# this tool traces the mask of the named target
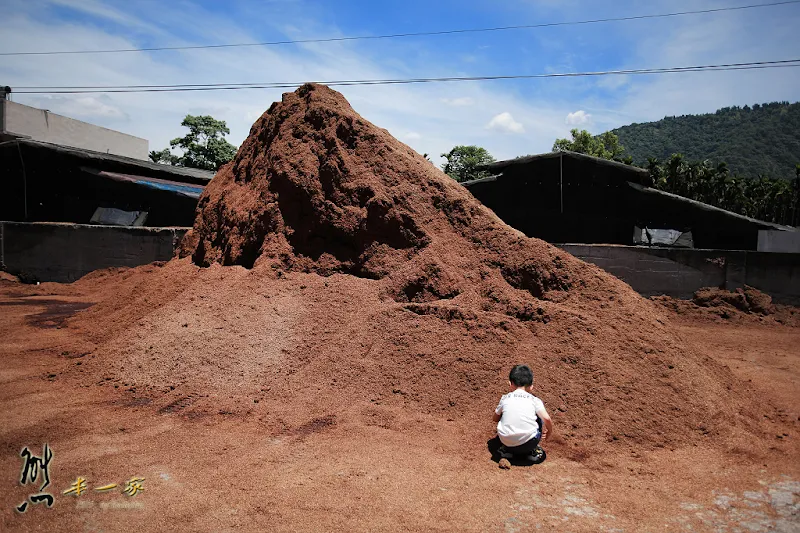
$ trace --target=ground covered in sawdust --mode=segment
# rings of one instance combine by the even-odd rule
[[[271,106],[255,124],[233,161],[219,171],[200,198],[195,225],[183,243],[179,259],[132,269],[97,271],[70,285],[24,285],[11,278],[0,279],[0,353],[4,422],[0,433],[3,515],[5,530],[49,529],[121,530],[130,522],[149,530],[355,530],[523,530],[567,524],[573,531],[703,528],[746,523],[753,531],[796,526],[797,329],[777,321],[719,323],[697,320],[702,308],[741,307],[748,317],[772,313],[773,305],[758,294],[700,296],[692,306],[644,299],[607,272],[508,227],[460,186],[415,152],[357,114],[337,91],[307,84]],[[537,467],[500,471],[486,448],[493,431],[491,416],[512,365],[524,361],[534,368],[537,390],[557,424],[554,438],[546,443],[549,460]],[[37,451],[47,442],[52,449],[51,479],[56,506],[30,505],[24,515],[14,511],[33,487],[19,485],[21,449]],[[132,497],[94,488],[143,476],[145,491]],[[79,475],[88,481],[89,492],[78,496],[62,494]],[[787,341],[773,355],[773,338]]]
[[[274,398],[270,393],[276,382],[291,382],[296,365],[264,379],[264,391],[221,394],[214,388],[188,390],[181,385],[190,369],[165,369],[162,378],[175,384],[145,396],[125,374],[107,366],[70,317],[98,299],[74,286],[46,284],[36,287],[0,282],[0,336],[2,425],[0,429],[0,494],[3,531],[124,531],[135,523],[138,531],[172,529],[184,531],[438,530],[521,531],[556,528],[561,531],[797,531],[800,495],[797,432],[800,367],[800,329],[772,323],[706,323],[667,314],[668,325],[689,352],[709,357],[736,380],[729,394],[756,394],[761,439],[721,440],[686,425],[679,415],[668,429],[681,439],[663,448],[624,446],[613,440],[603,447],[575,446],[565,436],[570,430],[565,413],[553,408],[558,439],[547,447],[548,459],[542,465],[499,470],[485,444],[493,434],[492,401],[504,392],[504,368],[497,371],[482,416],[459,416],[448,410],[430,413],[386,400],[404,395],[388,390],[373,398],[355,395],[345,402],[314,385]],[[32,506],[22,515],[13,510],[39,487],[19,484],[22,462],[19,453],[26,446],[39,456],[44,442],[54,450],[49,469],[54,507]],[[180,332],[199,327],[198,315],[226,317],[225,307],[236,308],[240,318],[262,309],[241,308],[232,300],[172,320],[176,360],[197,346],[180,347]],[[217,387],[253,371],[245,355],[219,365]],[[116,491],[98,493],[90,488],[124,481],[140,475],[145,491],[130,498]],[[275,291],[269,299],[275,323],[286,325],[297,311]],[[271,331],[242,331],[243,343],[276,343],[272,357],[287,357]],[[146,330],[165,320],[163,307],[151,316],[127,317],[131,329]],[[61,494],[80,476],[88,480],[90,491],[78,497]],[[253,274],[234,268],[226,279],[243,283]],[[127,363],[137,369],[154,349],[141,344],[142,358]],[[539,383],[542,396],[559,396],[543,378]],[[344,380],[337,368],[326,376],[331,382]],[[209,321],[207,334],[211,340],[215,326]]]

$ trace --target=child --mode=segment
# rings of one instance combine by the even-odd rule
[[[520,456],[534,461],[539,443],[544,441],[552,435],[553,427],[552,421],[541,400],[531,394],[533,379],[532,370],[526,365],[515,365],[510,372],[509,377],[510,392],[502,397],[495,411],[493,420],[497,423],[497,433],[502,445],[499,450],[501,458],[507,460],[515,456]],[[542,433],[542,423],[544,427]]]

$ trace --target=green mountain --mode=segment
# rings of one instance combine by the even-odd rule
[[[760,105],[727,107],[709,114],[668,117],[655,122],[633,124],[613,130],[626,150],[624,154],[632,156],[635,164],[646,165],[648,156],[664,160],[674,153],[681,153],[690,161],[709,160],[714,163],[726,162],[733,173],[745,177],[765,176],[790,179],[795,177],[795,164],[800,163],[800,103],[776,102]]]

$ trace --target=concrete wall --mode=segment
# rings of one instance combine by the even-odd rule
[[[758,233],[758,243],[757,247],[758,251],[769,252],[792,253],[800,253],[800,231],[761,230]]]
[[[769,253],[747,252],[747,258],[745,283],[771,295],[778,303],[791,303],[800,306],[800,254],[778,253]]]
[[[713,286],[733,289],[747,284],[770,294],[776,302],[800,304],[800,254],[793,254],[713,250],[653,248],[617,245],[590,245],[564,244],[559,247],[581,259],[595,264],[626,282],[635,290],[646,296],[665,294],[679,298],[690,298],[698,288]],[[71,282],[96,269],[123,266],[129,267],[171,259],[181,239],[189,228],[141,228],[55,223],[0,222],[0,266],[9,272],[40,281]]]
[[[109,153],[148,161],[149,144],[147,140],[52,113],[48,111],[5,100],[0,100],[2,108],[0,119],[0,128],[6,137],[23,137],[39,141],[87,149],[104,153]]]
[[[723,287],[731,290],[746,284],[771,295],[776,302],[800,305],[800,254],[769,253],[746,251],[653,248],[616,245],[591,245],[565,244],[558,247],[585,261],[595,264],[626,282],[636,291],[646,296],[665,294],[678,298],[690,298],[695,291],[703,287]]]
[[[170,260],[178,244],[188,228],[136,228],[116,226],[103,226],[57,223],[34,223],[0,222],[0,266],[10,273],[39,281],[71,282],[94,270],[111,267],[131,267],[158,261]]]

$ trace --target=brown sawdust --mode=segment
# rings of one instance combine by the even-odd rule
[[[127,270],[102,271],[84,277],[70,288],[99,302],[69,321],[91,345],[92,356],[81,368],[80,379],[101,387],[113,384],[128,391],[132,402],[151,402],[163,412],[248,415],[254,400],[271,407],[260,419],[267,431],[300,433],[337,424],[337,413],[361,401],[392,409],[415,410],[463,424],[469,441],[478,445],[511,366],[524,361],[534,368],[537,390],[556,421],[557,445],[582,457],[624,444],[637,449],[673,445],[695,437],[759,431],[746,392],[727,368],[691,351],[671,329],[666,311],[605,272],[539,240],[528,238],[506,225],[462,187],[414,151],[356,113],[342,95],[324,86],[306,85],[271,106],[254,125],[233,161],[219,171],[200,198],[195,224],[174,261]],[[41,295],[54,290],[51,283],[35,288]]]
[[[683,319],[699,320],[709,322],[729,322],[774,323],[795,327],[800,326],[800,309],[794,306],[773,303],[772,298],[768,295],[752,287],[747,286],[733,290],[727,290],[715,287],[703,288],[695,292],[691,300],[683,300],[672,298],[668,296],[657,296],[650,298],[655,302],[678,315]]]
[[[0,271],[0,284],[13,283],[19,283],[20,281],[18,277],[8,273],[4,271]]]

